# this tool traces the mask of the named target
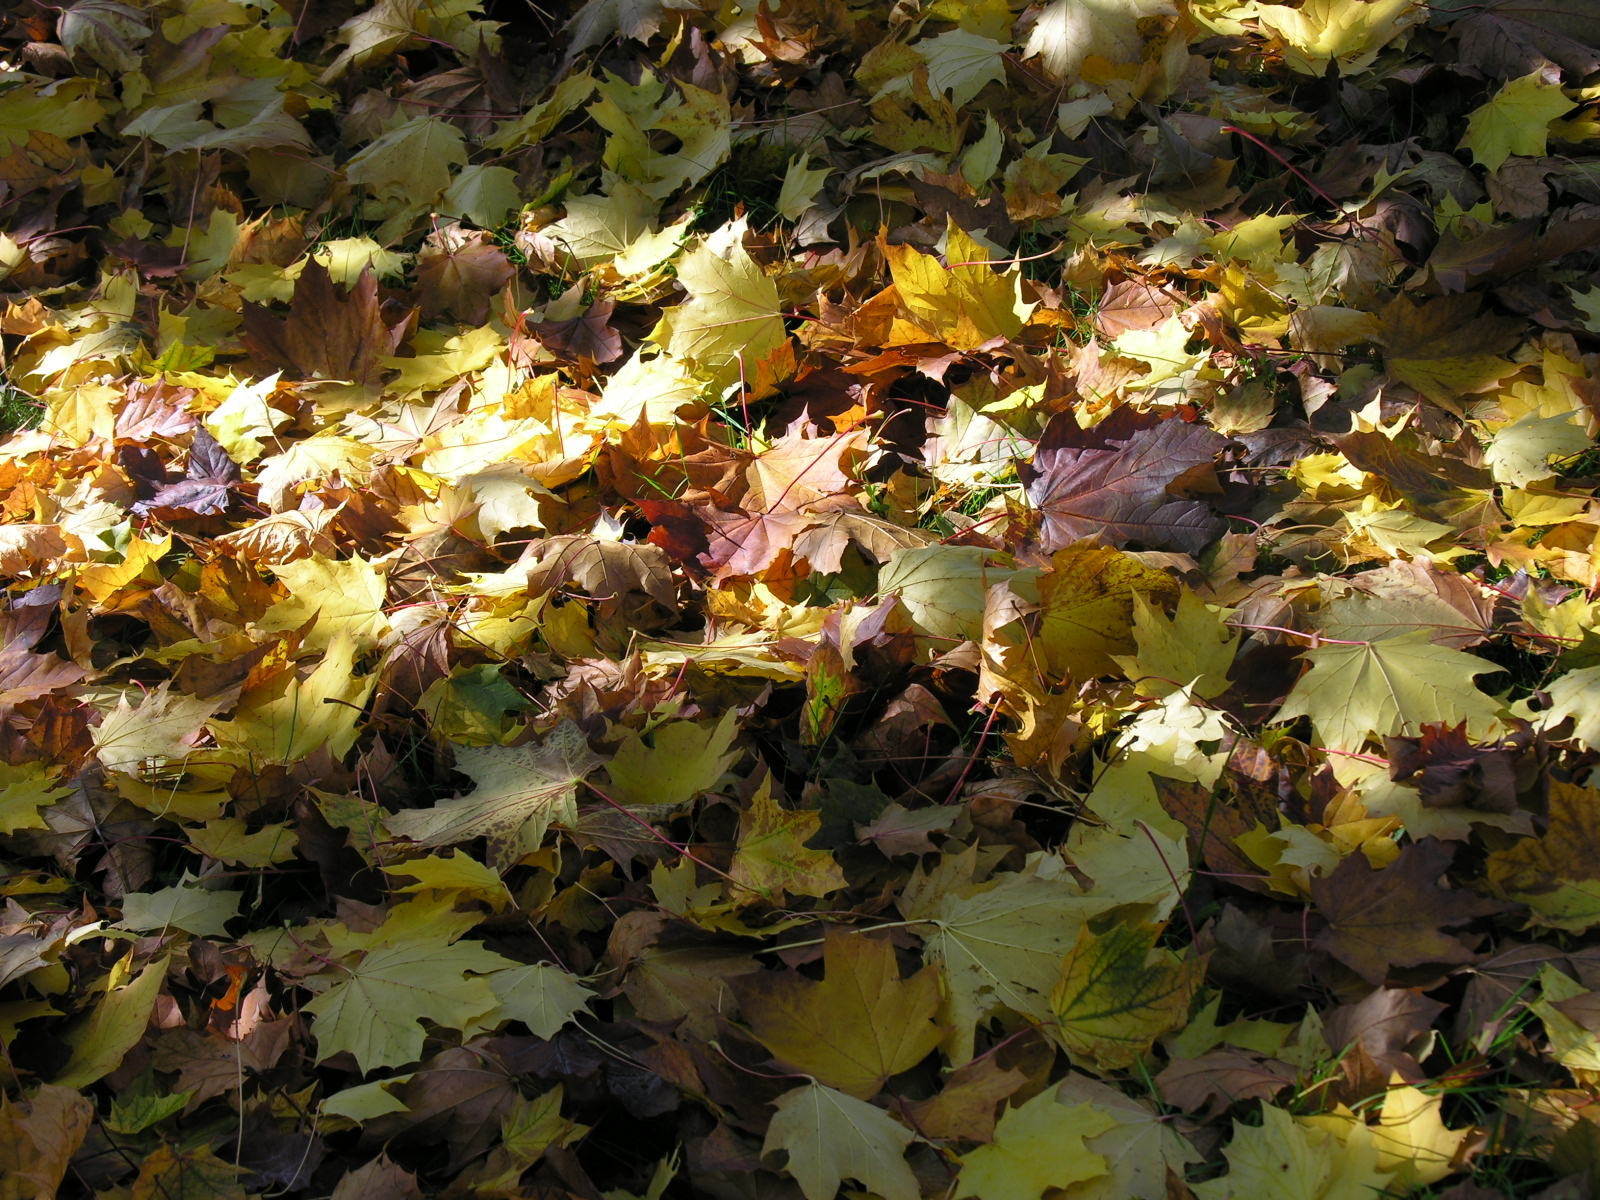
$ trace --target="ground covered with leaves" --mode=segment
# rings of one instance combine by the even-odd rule
[[[1600,503],[1600,28],[1588,1],[1084,0],[898,3],[593,0],[548,12],[503,1],[84,0],[16,9],[0,36],[0,313],[9,437],[0,444],[0,1197],[382,1197],[1145,1198],[1587,1195],[1600,1181],[1600,790]]]

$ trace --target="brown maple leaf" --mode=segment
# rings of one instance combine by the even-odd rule
[[[380,372],[380,358],[394,355],[413,327],[415,315],[409,312],[391,324],[382,312],[376,276],[370,265],[363,270],[355,285],[347,290],[336,285],[325,267],[315,259],[308,260],[297,281],[287,316],[280,318],[263,306],[246,303],[243,311],[244,341],[251,353],[274,367],[293,369],[303,377],[366,383]]]
[[[1208,504],[1188,494],[1197,489],[1217,490],[1211,466],[1230,443],[1212,430],[1174,418],[1161,419],[1124,406],[1098,425],[1083,431],[1070,416],[1057,415],[1046,428],[1032,462],[1019,471],[1029,498],[1044,516],[1040,542],[1049,553],[1086,538],[1119,548],[1135,544],[1147,549],[1177,550],[1197,554],[1223,531],[1223,520]]]
[[[1467,807],[1489,812],[1510,813],[1517,810],[1519,797],[1537,782],[1544,762],[1531,727],[1524,726],[1509,738],[1490,745],[1476,745],[1468,738],[1465,722],[1453,727],[1439,722],[1423,724],[1419,737],[1391,737],[1384,740],[1391,759],[1390,776],[1396,780],[1416,779],[1423,804],[1432,807]]]
[[[1293,1066],[1269,1057],[1229,1046],[1218,1048],[1194,1058],[1181,1058],[1171,1063],[1157,1075],[1155,1081],[1165,1103],[1186,1112],[1217,1116],[1233,1104],[1254,1099],[1269,1100],[1295,1081],[1297,1073]]]
[[[803,1070],[825,1083],[863,1099],[874,1096],[889,1076],[912,1068],[937,1046],[946,1032],[934,1019],[939,1005],[938,971],[930,965],[903,979],[889,941],[834,929],[825,936],[824,978],[819,984],[792,972],[762,972],[729,980],[754,1034],[780,1062]]]
[[[458,224],[444,225],[432,233],[417,258],[417,282],[414,299],[420,304],[422,320],[431,321],[446,312],[462,324],[479,325],[488,320],[491,297],[503,289],[515,274],[515,269],[501,248],[493,243],[486,231],[465,229]]]
[[[1314,905],[1328,923],[1314,944],[1347,965],[1369,982],[1381,986],[1396,968],[1461,965],[1475,959],[1475,940],[1445,931],[1504,910],[1504,904],[1438,883],[1455,854],[1449,845],[1431,837],[1405,847],[1393,862],[1375,869],[1360,852],[1350,854],[1327,877],[1313,877],[1310,886]]]
[[[28,606],[0,613],[0,716],[7,714],[18,704],[32,700],[82,679],[85,673],[82,667],[47,653],[35,653],[32,649],[50,625],[51,609],[41,606]]]
[[[585,359],[601,364],[611,362],[623,355],[623,346],[620,333],[609,324],[616,307],[611,300],[597,300],[583,315],[566,320],[542,321],[528,325],[529,330],[545,348],[573,362],[579,362]]]

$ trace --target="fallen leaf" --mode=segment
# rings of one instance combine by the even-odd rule
[[[916,1200],[923,1194],[903,1154],[915,1136],[884,1111],[824,1085],[813,1083],[784,1093],[775,1103],[776,1113],[768,1127],[761,1153],[787,1152],[786,1170],[797,1181],[806,1200],[832,1200],[844,1179],[856,1179],[887,1200]]]
[[[1106,1132],[1117,1122],[1088,1104],[1064,1105],[1050,1089],[1022,1104],[1006,1110],[1000,1117],[991,1142],[963,1155],[954,1193],[956,1197],[1038,1197],[1051,1190],[1066,1188],[1100,1178],[1107,1173],[1107,1159],[1087,1149],[1085,1139]]]
[[[1347,856],[1327,878],[1313,877],[1310,884],[1313,903],[1329,924],[1315,942],[1373,984],[1383,985],[1395,969],[1431,965],[1447,966],[1472,961],[1473,951],[1465,936],[1446,932],[1501,910],[1499,903],[1455,888],[1442,887],[1438,882],[1454,855],[1447,843],[1429,839],[1403,847],[1398,857],[1386,867],[1374,868],[1361,853]]]
[[[820,1082],[863,1100],[875,1096],[889,1076],[911,1069],[937,1047],[947,1032],[934,1019],[940,1003],[936,971],[927,966],[902,980],[892,947],[883,940],[840,931],[826,935],[823,980],[817,984],[796,975],[765,972],[731,980],[743,1017],[760,1040],[781,1064],[815,1077]]]
[[[1180,1026],[1187,1019],[1190,1002],[1203,974],[1203,964],[1154,946],[1160,926],[1139,927],[1118,923],[1101,935],[1084,928],[1062,964],[1060,977],[1049,998],[1063,1046],[1074,1059],[1087,1059],[1102,1069],[1129,1066],[1147,1051],[1157,1037]]]

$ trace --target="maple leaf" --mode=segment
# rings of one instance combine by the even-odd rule
[[[350,751],[358,735],[358,724],[366,702],[376,683],[375,675],[355,675],[356,641],[347,631],[339,631],[329,641],[322,658],[305,678],[290,670],[243,699],[230,720],[209,719],[208,727],[220,745],[243,761],[293,764],[324,747],[337,759]]]
[[[1195,594],[1186,589],[1180,593],[1177,609],[1170,621],[1140,594],[1134,592],[1133,633],[1138,648],[1136,654],[1112,656],[1141,695],[1161,697],[1187,685],[1194,695],[1210,699],[1225,691],[1240,634],[1225,623],[1225,612],[1211,611]]]
[[[71,1054],[63,1069],[57,1073],[53,1082],[58,1086],[81,1089],[113,1072],[143,1035],[159,997],[168,961],[165,957],[150,962],[132,979],[132,953],[115,963],[104,983],[104,994],[89,1013],[65,1033],[64,1040]]]
[[[1053,1189],[1069,1188],[1107,1175],[1107,1159],[1088,1150],[1085,1140],[1115,1127],[1115,1119],[1100,1112],[1090,1104],[1067,1105],[1060,1102],[1050,1089],[1021,1105],[1007,1110],[999,1119],[992,1142],[963,1156],[954,1194],[958,1197],[974,1196],[999,1200],[1036,1198]]]
[[[25,1099],[7,1100],[0,1108],[0,1170],[14,1186],[16,1197],[56,1195],[72,1159],[94,1120],[94,1106],[87,1098],[68,1088],[43,1083]]]
[[[1558,473],[1551,459],[1567,459],[1581,453],[1592,444],[1586,429],[1569,414],[1545,416],[1530,413],[1496,430],[1485,451],[1485,460],[1498,482],[1524,488]]]
[[[538,235],[564,255],[574,257],[583,266],[607,263],[619,276],[641,275],[672,256],[688,232],[687,220],[662,229],[657,228],[658,203],[637,186],[617,180],[603,193],[573,196],[567,199],[565,216],[540,230]]]
[[[286,861],[295,856],[295,840],[287,823],[270,824],[249,832],[245,819],[227,816],[184,831],[191,845],[209,858],[233,865],[260,869]]]
[[[623,355],[621,336],[609,323],[616,307],[611,300],[600,300],[590,306],[583,315],[564,319],[553,319],[547,314],[546,319],[529,325],[529,332],[536,336],[543,347],[570,356],[574,362],[587,358],[601,364],[611,362]]]
[[[267,632],[283,632],[301,629],[311,623],[304,643],[307,648],[326,650],[335,638],[346,637],[363,649],[376,645],[390,625],[384,612],[387,582],[382,568],[358,556],[342,559],[314,555],[295,561],[277,565],[273,574],[287,586],[288,596],[274,604],[261,618],[258,627]]]
[[[650,746],[638,735],[629,731],[606,764],[612,798],[628,804],[677,807],[716,787],[740,754],[729,751],[738,732],[731,709],[713,726],[687,721],[662,722],[653,732]]]
[[[465,162],[467,155],[464,137],[450,122],[436,116],[420,115],[401,122],[368,143],[345,164],[346,179],[370,192],[370,197],[362,206],[362,215],[369,219],[388,219],[379,230],[379,240],[384,242],[403,230],[411,220],[427,211],[431,201],[450,185],[452,168]]]
[[[993,1139],[997,1107],[1026,1084],[1028,1077],[1018,1070],[999,1067],[991,1056],[973,1061],[953,1071],[946,1077],[939,1093],[925,1100],[911,1103],[906,1107],[915,1126],[926,1138],[987,1142]]]
[[[1377,1168],[1377,1152],[1369,1142],[1341,1143],[1335,1135],[1299,1122],[1277,1106],[1263,1105],[1259,1127],[1234,1122],[1233,1138],[1226,1150],[1229,1171],[1224,1177],[1195,1185],[1193,1191],[1200,1200],[1243,1200],[1255,1197],[1309,1197],[1344,1200],[1381,1193],[1388,1188],[1388,1176]]]
[[[677,260],[677,278],[689,294],[687,302],[667,309],[648,338],[666,353],[685,362],[706,383],[717,388],[754,374],[754,364],[772,354],[786,340],[776,285],[758,267],[743,248],[744,222],[736,222],[719,231]]]
[[[771,795],[770,777],[765,779],[741,817],[737,847],[728,871],[730,881],[775,900],[785,895],[822,897],[847,886],[848,880],[830,851],[807,848],[821,829],[821,815],[815,811],[785,811]]]
[[[1547,128],[1550,122],[1571,110],[1573,103],[1543,69],[1505,83],[1490,100],[1469,114],[1467,131],[1459,144],[1472,152],[1475,162],[1497,172],[1512,154],[1542,155],[1546,152]]]
[[[1016,337],[1035,306],[1022,302],[1020,266],[998,273],[990,269],[990,255],[952,220],[947,228],[946,251],[948,266],[908,245],[881,243],[907,322],[916,329],[915,340],[937,340],[959,351],[974,350],[996,339]]]
[[[135,1200],[157,1200],[162,1197],[193,1195],[224,1197],[233,1200],[245,1194],[239,1180],[245,1168],[220,1158],[207,1146],[185,1149],[163,1144],[142,1161],[138,1178],[133,1181],[128,1194]]]
[[[191,750],[204,724],[218,706],[217,701],[208,701],[172,692],[170,683],[163,683],[160,687],[143,695],[137,705],[129,705],[127,693],[119,697],[117,705],[92,732],[96,752],[105,766],[113,770],[136,773],[147,764],[154,766],[185,757]]]
[[[1516,324],[1493,316],[1478,315],[1482,302],[1469,292],[1422,303],[1399,294],[1377,311],[1379,331],[1376,341],[1383,348],[1387,367],[1393,375],[1438,404],[1453,405],[1462,393],[1482,392],[1515,372],[1516,366],[1500,356],[1517,343]],[[1392,450],[1394,440],[1374,434]],[[1435,470],[1456,465],[1434,463]]]
[[[1308,0],[1297,9],[1275,4],[1258,5],[1255,15],[1260,24],[1282,39],[1285,62],[1305,75],[1322,76],[1331,63],[1337,63],[1342,74],[1356,74],[1370,67],[1380,50],[1425,16],[1416,0],[1368,0],[1356,3],[1341,3],[1337,0]]]
[[[215,515],[224,512],[231,502],[233,489],[242,481],[241,469],[204,426],[195,427],[191,444],[186,479],[175,483],[163,483],[146,498],[136,502],[130,509],[137,514],[145,515],[159,509],[177,510],[198,515]]]
[[[363,1197],[378,1195],[390,1197],[394,1200],[425,1200],[414,1174],[390,1160],[385,1152],[374,1159],[346,1173],[332,1193],[331,1200],[359,1200]],[[324,1111],[329,1107],[325,1102]]]
[[[1170,0],[1054,0],[1043,9],[1022,52],[1025,58],[1036,58],[1052,77],[1062,80],[1076,75],[1090,56],[1111,64],[1133,63],[1141,59],[1144,41],[1140,33],[1140,23],[1177,12]]]
[[[46,613],[40,609],[0,612],[0,715],[19,704],[39,698],[57,689],[77,682],[86,673],[83,667],[46,653],[36,653],[32,650],[46,631]],[[0,561],[5,558],[0,550]]]
[[[1553,62],[1582,78],[1600,69],[1600,42],[1587,25],[1588,11],[1582,0],[1501,0],[1489,9],[1464,11],[1452,30],[1460,39],[1462,61],[1492,77],[1514,76]]]
[[[1593,690],[1600,681],[1600,667],[1588,667],[1568,672],[1552,682],[1546,689],[1550,698],[1549,706],[1540,711],[1540,725],[1547,730],[1559,729],[1570,718],[1574,723],[1571,736],[1585,746],[1594,747],[1600,746],[1600,713],[1592,703]]]
[[[488,319],[490,298],[514,278],[515,270],[503,250],[491,242],[484,230],[466,230],[457,225],[446,225],[432,234],[417,260],[418,289],[421,295],[421,315],[426,322],[448,311],[460,322],[471,325],[481,324]]]
[[[10,768],[5,784],[0,787],[0,836],[7,836],[23,829],[45,829],[49,827],[41,811],[70,795],[72,790],[69,786],[57,786],[38,763]]]
[[[775,207],[786,220],[797,221],[815,204],[823,184],[832,172],[828,167],[813,168],[809,166],[810,154],[804,154],[797,158],[790,158]]]
[[[1580,1085],[1591,1084],[1600,1074],[1600,1042],[1593,1030],[1594,993],[1547,961],[1539,969],[1536,978],[1539,996],[1527,1002],[1529,1008],[1542,1022],[1550,1044],[1551,1056],[1571,1073]]]
[[[521,207],[522,194],[517,185],[517,174],[509,168],[498,165],[478,163],[467,165],[457,172],[438,199],[437,205],[440,213],[465,218],[486,229],[498,227]],[[507,261],[506,282],[515,274]]]
[[[731,143],[731,115],[726,95],[680,80],[670,92],[665,78],[654,72],[644,72],[636,84],[608,72],[596,86],[597,98],[586,111],[608,134],[603,158],[606,166],[656,200],[661,201],[684,185],[702,180],[728,156]],[[668,135],[675,140],[675,149],[663,151],[650,141],[651,132]]]
[[[178,885],[148,893],[130,892],[123,896],[122,926],[140,932],[163,931],[171,927],[202,936],[223,936],[227,922],[237,916],[243,893],[235,891],[213,890],[192,886],[195,880],[186,874]]]
[[[778,1150],[787,1151],[786,1170],[794,1177],[807,1200],[834,1200],[844,1179],[855,1179],[887,1200],[918,1200],[922,1192],[903,1154],[915,1135],[884,1111],[827,1086],[815,1083],[785,1092],[775,1103],[776,1113],[769,1124],[762,1150],[763,1156]]]
[[[1440,1118],[1443,1096],[1427,1094],[1411,1086],[1393,1086],[1386,1089],[1375,1125],[1341,1107],[1333,1112],[1301,1118],[1305,1127],[1330,1132],[1348,1149],[1365,1158],[1369,1145],[1374,1152],[1377,1169],[1391,1174],[1390,1190],[1409,1191],[1438,1182],[1455,1171],[1454,1163],[1471,1129],[1449,1130]]]
[[[386,57],[405,45],[416,40],[426,22],[419,0],[380,0],[368,10],[352,16],[339,27],[339,40],[345,43],[345,47],[323,73],[321,82],[326,83],[337,78],[352,66],[361,66],[372,60]]]
[[[1169,1177],[1184,1175],[1185,1165],[1198,1159],[1195,1149],[1149,1101],[1131,1098],[1116,1087],[1073,1073],[1054,1089],[1056,1101],[1065,1106],[1090,1105],[1097,1114],[1110,1118],[1113,1123],[1106,1131],[1085,1137],[1086,1149],[1105,1158],[1110,1174],[1075,1186],[1072,1193],[1084,1200],[1165,1200]]]
[[[1471,578],[1427,562],[1396,560],[1355,577],[1349,590],[1330,598],[1318,614],[1320,628],[1327,637],[1349,640],[1378,640],[1426,628],[1437,643],[1461,650],[1484,639],[1494,628],[1494,595]]]
[[[570,534],[531,542],[524,549],[521,565],[526,569],[527,589],[533,596],[549,594],[570,581],[595,600],[603,612],[626,612],[635,617],[646,615],[638,597],[644,596],[664,610],[677,609],[677,587],[665,554],[654,545],[616,541],[592,536]]]
[[[811,524],[804,515],[787,511],[774,512],[726,513],[716,515],[705,531],[707,549],[697,557],[697,565],[720,578],[743,575],[760,576],[792,547],[794,540]]]
[[[1600,835],[1600,792],[1568,782],[1552,781],[1549,786],[1547,825],[1540,836],[1523,839],[1490,855],[1486,863],[1488,878],[1498,893],[1529,906],[1531,923],[1581,932],[1600,922],[1600,860],[1595,856]]]
[[[106,114],[106,108],[97,97],[94,80],[68,77],[47,82],[40,80],[23,82],[6,93],[0,103],[0,149],[8,154],[28,144],[36,132],[48,130],[58,138],[69,139],[89,132]]]
[[[958,108],[966,106],[988,83],[1004,81],[1003,55],[1008,48],[1007,43],[963,29],[957,29],[917,41],[914,47],[927,64],[929,86],[933,91],[949,93],[952,103]]]
[[[456,751],[457,768],[475,781],[472,792],[426,809],[395,812],[384,819],[389,831],[430,848],[460,843],[483,835],[489,838],[489,863],[503,873],[540,846],[551,824],[573,825],[577,822],[576,787],[603,760],[591,750],[578,726],[564,722],[538,742],[516,746],[466,747]]]
[[[1119,547],[1135,542],[1148,549],[1180,549],[1196,555],[1222,532],[1222,521],[1203,501],[1184,497],[1183,491],[1205,483],[1211,465],[1228,445],[1227,439],[1202,426],[1137,413],[1133,408],[1120,408],[1099,425],[1083,430],[1070,417],[1058,416],[1047,426],[1031,463],[1018,470],[1029,497],[1043,514],[1042,545],[1049,552],[1086,538]]]
[[[859,1099],[870,1099],[890,1076],[912,1068],[938,1046],[946,1032],[933,1020],[940,1002],[936,969],[927,966],[903,980],[892,947],[887,941],[842,931],[829,931],[824,940],[824,979],[817,984],[798,976],[766,972],[731,980],[747,1024],[778,1061]]]
[[[1051,556],[1050,569],[1030,581],[1020,575],[1010,589],[1014,597],[1025,600],[1030,590],[1037,596],[1038,616],[1022,624],[1033,627],[1031,639],[1038,652],[1029,665],[1043,669],[1049,677],[1084,679],[1115,671],[1114,654],[1135,651],[1132,623],[1135,595],[1164,603],[1175,594],[1175,585],[1169,573],[1150,567],[1124,552],[1079,541]],[[987,654],[1014,646],[1017,634],[1004,619],[1010,603],[1002,593],[992,592],[984,622],[989,634]]]
[[[569,972],[549,964],[505,966],[489,974],[487,978],[499,1004],[497,1016],[521,1021],[536,1038],[551,1039],[579,1013],[585,1010],[594,993]]]
[[[1474,656],[1434,644],[1423,630],[1354,645],[1316,646],[1303,653],[1312,668],[1298,680],[1277,713],[1279,721],[1301,715],[1310,717],[1322,744],[1338,749],[1358,750],[1371,734],[1383,737],[1403,733],[1416,734],[1424,723],[1486,723],[1494,719],[1500,708],[1473,684],[1473,677],[1496,669],[1493,665]]]
[[[1153,924],[1141,927],[1118,923],[1100,935],[1084,928],[1065,960],[1049,1001],[1059,1024],[1058,1034],[1070,1055],[1089,1058],[1104,1070],[1129,1066],[1153,1044],[1155,1038],[1183,1024],[1204,969],[1199,960],[1183,961],[1176,953],[1154,947],[1162,928]]]
[[[1086,896],[1066,877],[1041,875],[1037,863],[1029,871],[1004,875],[984,886],[959,878],[939,878],[940,887],[923,886],[905,897],[900,908],[907,920],[932,928],[924,933],[926,961],[939,966],[945,987],[939,1016],[950,1031],[948,1055],[957,1066],[971,1060],[976,1026],[988,1018],[1007,1010],[1039,1023],[1054,1021],[1048,994],[1059,979],[1062,960],[1075,943],[1084,922],[1104,908],[1099,901]]]
[[[740,502],[748,510],[818,510],[845,504],[854,509],[854,465],[867,454],[867,441],[864,431],[842,432],[828,438],[807,437],[799,429],[778,439],[753,457],[746,472],[748,490]]]
[[[404,1066],[421,1058],[425,1034],[420,1022],[425,1019],[448,1028],[462,1028],[495,1009],[499,1001],[485,975],[506,965],[505,960],[474,943],[439,944],[418,939],[410,944],[374,948],[336,977],[314,976],[303,982],[319,993],[303,1007],[315,1018],[312,1031],[317,1040],[319,1062],[345,1050],[352,1054],[363,1073],[376,1068]]]
[[[648,42],[659,29],[663,20],[663,0],[585,0],[565,25],[569,40],[568,52],[569,58],[615,34],[640,42]]]
[[[1433,838],[1407,845],[1393,862],[1381,868],[1372,866],[1363,854],[1350,854],[1327,877],[1313,877],[1310,885],[1313,902],[1329,924],[1316,940],[1317,946],[1328,951],[1373,984],[1383,984],[1395,968],[1465,963],[1474,958],[1469,943],[1445,929],[1466,925],[1482,916],[1501,911],[1500,903],[1437,883],[1455,854],[1448,845]]]
[[[485,1162],[463,1173],[458,1180],[463,1186],[490,1194],[516,1189],[524,1173],[550,1149],[570,1146],[589,1132],[589,1128],[562,1115],[565,1094],[563,1085],[558,1085],[530,1101],[517,1095],[500,1121],[501,1144],[493,1150]]]
[[[879,572],[879,589],[882,594],[896,596],[915,622],[927,635],[952,641],[981,639],[984,607],[989,588],[1010,578],[1016,571],[993,552],[980,547],[935,545],[900,549],[894,552]]]
[[[1206,1052],[1192,1058],[1176,1058],[1154,1078],[1164,1102],[1183,1111],[1215,1115],[1235,1104],[1254,1099],[1269,1101],[1295,1082],[1297,1074],[1292,1067],[1256,1053],[1225,1047]]]
[[[287,318],[274,317],[265,307],[245,304],[243,315],[246,345],[267,362],[298,371],[302,377],[365,383],[376,374],[381,356],[394,354],[409,330],[410,317],[389,326],[380,311],[376,274],[365,268],[349,292],[339,288],[319,259],[308,260],[296,282]]]

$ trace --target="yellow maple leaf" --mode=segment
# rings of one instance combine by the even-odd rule
[[[1544,68],[1507,83],[1487,102],[1469,114],[1467,131],[1458,146],[1469,150],[1477,163],[1496,172],[1511,154],[1541,156],[1546,153],[1549,123],[1572,109],[1573,103],[1556,83],[1546,81]]]
[[[1343,73],[1359,72],[1370,66],[1380,50],[1423,17],[1422,9],[1415,0],[1374,0],[1368,4],[1346,0],[1308,0],[1297,9],[1282,5],[1259,5],[1256,10],[1257,21],[1282,41],[1284,61],[1292,68],[1307,75],[1322,76],[1330,63],[1337,62]]]
[[[1061,975],[1049,999],[1060,1026],[1054,1031],[1075,1061],[1091,1061],[1101,1069],[1128,1067],[1140,1058],[1159,1036],[1183,1025],[1204,968],[1199,960],[1182,961],[1176,953],[1154,945],[1161,926],[1116,924],[1100,935],[1085,927],[1062,964]]]
[[[219,744],[246,763],[296,763],[325,746],[336,759],[346,754],[355,743],[365,704],[375,682],[375,676],[355,676],[356,641],[350,632],[341,629],[330,641],[318,666],[304,680],[288,672],[257,694],[247,694],[232,720],[210,722],[210,727]]]
[[[1138,649],[1136,655],[1111,655],[1142,696],[1163,697],[1188,685],[1195,696],[1210,699],[1226,691],[1239,635],[1225,623],[1229,611],[1210,607],[1186,587],[1180,595],[1176,613],[1170,618],[1138,592],[1133,593],[1133,630]]]
[[[1137,63],[1143,54],[1144,40],[1141,30],[1153,18],[1174,15],[1177,10],[1170,0],[1055,0],[1040,12],[1022,52],[1025,59],[1035,59],[1053,79],[1066,79],[1079,73],[1087,58],[1096,58],[1111,64]]]
[[[96,603],[105,603],[118,593],[136,584],[155,586],[161,581],[159,561],[171,551],[172,537],[167,535],[158,539],[146,540],[136,537],[129,539],[122,563],[87,566],[78,573],[77,586]]]
[[[1191,1189],[1200,1200],[1234,1200],[1245,1197],[1351,1198],[1385,1193],[1390,1178],[1378,1168],[1377,1153],[1369,1137],[1342,1144],[1334,1133],[1298,1121],[1283,1109],[1264,1104],[1258,1127],[1235,1121],[1233,1138],[1225,1151],[1230,1170],[1224,1177],[1200,1183]]]
[[[186,756],[204,721],[218,707],[217,702],[169,692],[170,683],[165,683],[144,694],[137,705],[129,705],[127,693],[91,732],[97,755],[108,769],[136,773],[147,764],[152,766]]]
[[[1495,891],[1529,907],[1528,924],[1582,932],[1600,922],[1600,872],[1593,852],[1600,835],[1600,793],[1556,779],[1550,783],[1549,825],[1541,837],[1528,837],[1490,855],[1486,864],[1489,882]],[[1584,673],[1572,672],[1559,683]]]
[[[1185,347],[1192,335],[1176,313],[1152,328],[1125,331],[1113,341],[1113,348],[1118,356],[1144,363],[1150,369],[1144,377],[1136,381],[1134,386],[1144,389],[1182,379],[1205,364],[1211,352],[1204,348],[1190,353]]]
[[[610,781],[609,795],[618,802],[632,806],[656,805],[668,809],[688,803],[704,791],[713,790],[740,754],[730,749],[737,734],[733,710],[729,709],[715,726],[685,720],[665,721],[653,731],[653,746],[647,746],[638,734],[629,732],[606,765]]]
[[[778,1061],[858,1099],[873,1098],[889,1077],[910,1069],[935,1050],[946,1032],[935,1018],[941,1001],[937,968],[927,965],[904,979],[889,941],[835,929],[824,936],[824,977],[819,983],[793,972],[760,972],[730,980],[741,1010],[754,1035]]]
[[[282,632],[299,628],[314,617],[317,621],[305,637],[305,649],[323,649],[338,635],[350,636],[362,648],[371,648],[390,627],[384,612],[386,573],[358,556],[338,561],[321,555],[277,565],[273,571],[289,590],[289,595],[263,614],[258,628],[267,632]]]
[[[1107,1158],[1088,1149],[1084,1140],[1114,1129],[1118,1121],[1090,1104],[1063,1104],[1050,1088],[1023,1104],[1006,1110],[997,1122],[993,1141],[961,1157],[961,1172],[954,1191],[957,1197],[1009,1197],[1036,1196],[1096,1179],[1108,1174]]]
[[[667,309],[648,339],[670,355],[689,364],[697,376],[711,386],[724,387],[741,379],[742,364],[770,356],[786,338],[776,284],[766,276],[743,248],[744,221],[732,222],[678,260],[678,279],[690,295],[686,303]]]
[[[822,820],[816,811],[791,811],[783,809],[772,796],[770,774],[758,789],[740,823],[739,842],[729,869],[730,880],[775,899],[784,893],[820,897],[847,886],[847,880],[830,851],[809,849],[806,844],[817,834]]]
[[[1451,1130],[1444,1125],[1440,1115],[1443,1097],[1400,1084],[1397,1075],[1383,1098],[1376,1125],[1369,1125],[1363,1118],[1340,1106],[1332,1113],[1297,1118],[1300,1126],[1330,1133],[1347,1148],[1360,1147],[1360,1157],[1365,1158],[1368,1145],[1375,1153],[1375,1169],[1390,1173],[1389,1194],[1406,1194],[1435,1183],[1453,1172],[1453,1163],[1471,1129]]]
[[[948,229],[945,266],[938,258],[906,245],[881,244],[891,272],[905,320],[924,336],[897,332],[890,340],[900,345],[933,339],[961,351],[971,351],[997,338],[1010,338],[1019,333],[1035,306],[1022,301],[1020,266],[997,272],[992,269],[988,252],[951,220]]]

